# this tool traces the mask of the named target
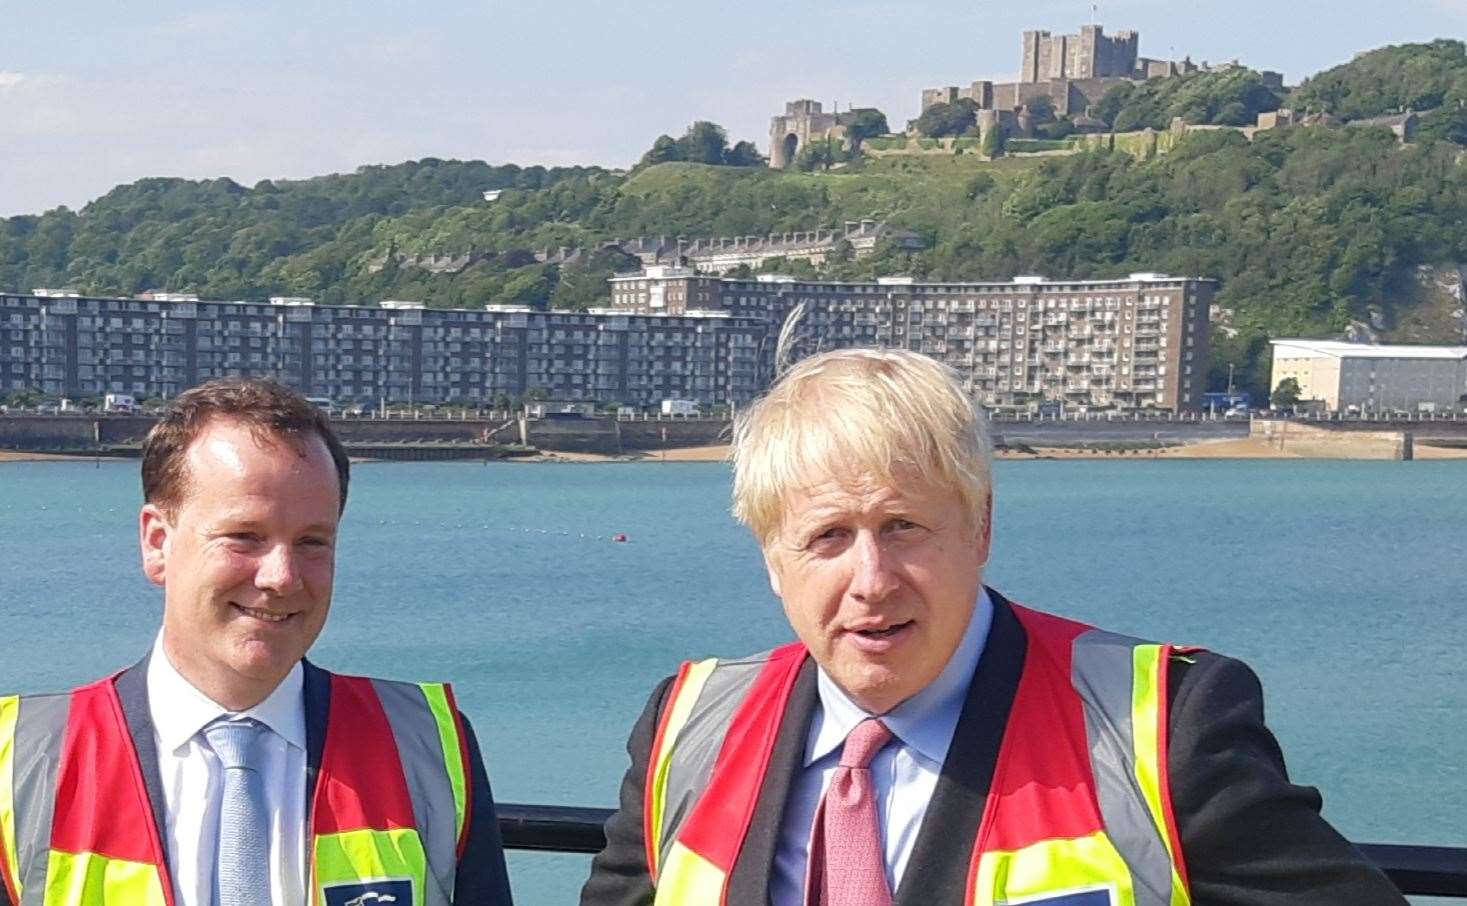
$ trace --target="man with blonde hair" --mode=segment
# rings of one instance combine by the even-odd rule
[[[1289,783],[1277,744],[1263,722],[1259,681],[1241,662],[1200,651],[1128,638],[1014,604],[981,583],[991,539],[991,475],[984,421],[950,369],[918,354],[894,350],[841,350],[803,360],[739,420],[734,439],[734,513],[759,540],[772,586],[799,641],[751,658],[689,662],[656,689],[630,738],[631,768],[582,897],[583,906],[746,906],[881,906],[1023,904],[1051,906],[1182,906],[1186,904],[1404,904],[1388,880],[1321,819],[1318,793]]]

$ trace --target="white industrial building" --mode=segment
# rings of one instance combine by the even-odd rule
[[[1301,400],[1321,401],[1328,411],[1394,412],[1447,411],[1467,406],[1467,346],[1378,345],[1301,339],[1272,339],[1273,351],[1271,390],[1288,377],[1298,381]]]

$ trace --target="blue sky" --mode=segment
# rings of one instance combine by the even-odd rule
[[[1031,27],[1071,33],[1091,18],[1090,3],[1052,0],[997,3],[984,0],[670,2],[649,0],[637,4],[485,2],[450,4],[331,0],[122,4],[97,0],[0,0],[0,216],[82,205],[117,184],[148,176],[231,177],[248,185],[262,178],[301,177],[427,156],[521,163],[631,165],[659,133],[679,134],[693,119],[712,119],[767,151],[769,118],[794,97],[879,106],[897,128],[916,113],[921,88],[1017,73],[1020,32]],[[1368,48],[1467,32],[1467,0],[1268,0],[1113,0],[1099,4],[1098,20],[1109,30],[1139,29],[1143,56],[1230,60],[1284,72],[1290,84]]]

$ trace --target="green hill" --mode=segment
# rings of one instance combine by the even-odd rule
[[[1346,119],[1374,117],[1404,109],[1425,110],[1467,102],[1467,46],[1460,40],[1439,39],[1428,44],[1409,44],[1386,47],[1360,54],[1348,63],[1328,69],[1309,78],[1297,89],[1289,102],[1298,109],[1331,114]]]
[[[1222,383],[1230,361],[1256,390],[1266,384],[1266,338],[1279,335],[1333,336],[1355,320],[1371,320],[1416,341],[1460,341],[1459,323],[1411,288],[1418,266],[1467,262],[1467,172],[1461,164],[1467,129],[1423,128],[1421,140],[1403,147],[1384,129],[1294,127],[1259,133],[1251,143],[1236,131],[1189,133],[1171,153],[1147,159],[1099,150],[1063,157],[978,160],[974,155],[865,158],[821,174],[669,162],[623,174],[594,168],[542,169],[429,159],[311,180],[266,182],[247,188],[226,180],[151,179],[117,189],[81,209],[0,220],[0,288],[68,287],[94,293],[130,294],[149,289],[196,292],[207,298],[260,298],[273,294],[312,296],[321,302],[370,304],[384,298],[421,299],[437,307],[529,302],[580,308],[606,300],[606,276],[633,263],[617,252],[595,252],[564,265],[536,261],[535,250],[562,246],[594,249],[606,240],[644,235],[744,235],[835,226],[869,216],[922,233],[931,247],[911,257],[889,247],[866,259],[833,263],[822,275],[853,280],[900,272],[933,279],[1007,279],[1018,273],[1101,278],[1149,270],[1219,278],[1223,320],[1215,334],[1214,383]],[[1296,95],[1344,114],[1375,113],[1405,97],[1439,99],[1449,113],[1460,94],[1460,77],[1418,72],[1423,47],[1440,58],[1434,70],[1454,71],[1463,45],[1445,41],[1372,52],[1309,81]],[[1229,87],[1218,98],[1250,93],[1253,77],[1242,70],[1232,78],[1179,82],[1171,94],[1133,94],[1122,109],[1137,111],[1206,102],[1198,86]],[[1394,94],[1376,84],[1384,72],[1404,81]],[[494,187],[505,191],[490,204],[480,194]]]

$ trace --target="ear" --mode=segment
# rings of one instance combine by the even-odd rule
[[[770,547],[766,546],[762,549],[763,557],[767,572],[771,589],[775,596],[782,598],[779,571],[775,556]]]
[[[991,489],[985,498],[982,519],[982,529],[977,540],[977,556],[980,567],[987,565],[991,551],[992,521],[992,494]]]
[[[160,587],[165,584],[166,562],[172,528],[162,510],[154,504],[145,504],[140,511],[139,522],[139,538],[143,571],[149,580]]]

